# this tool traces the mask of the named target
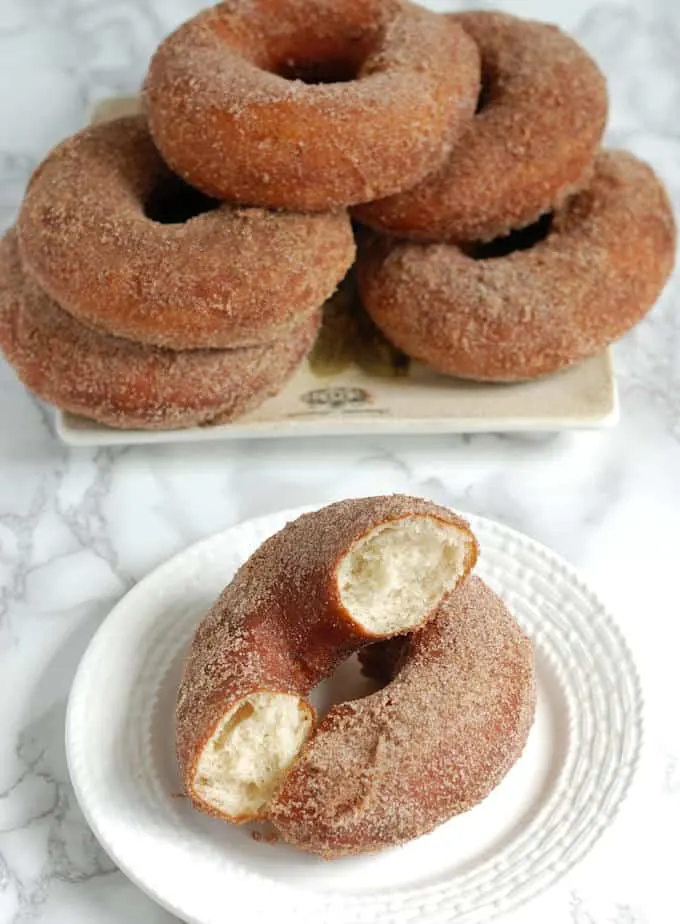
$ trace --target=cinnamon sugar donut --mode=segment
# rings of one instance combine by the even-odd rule
[[[318,316],[304,317],[286,338],[263,346],[232,350],[199,350],[176,353],[165,349],[142,345],[90,330],[65,312],[22,273],[14,231],[0,241],[0,347],[24,384],[39,397],[64,409],[115,428],[170,429],[228,421],[259,405],[265,398],[278,391],[311,347],[318,327]]]
[[[312,731],[314,713],[305,696],[347,656],[371,642],[415,629],[426,623],[442,599],[469,573],[477,558],[477,544],[467,524],[449,510],[415,497],[394,496],[342,501],[301,517],[262,544],[241,568],[197,629],[184,670],[177,701],[177,752],[186,792],[196,807],[228,821],[241,822],[266,815],[266,805]]]
[[[282,838],[297,847],[330,858],[384,849],[421,836],[455,815],[469,810],[492,792],[522,753],[534,718],[535,682],[532,646],[501,601],[479,578],[471,577],[443,602],[436,615],[423,629],[369,650],[371,671],[389,682],[382,690],[363,699],[334,706],[323,719],[269,805],[267,813]]]
[[[481,54],[483,87],[477,116],[458,140],[444,166],[420,184],[400,194],[356,208],[355,217],[370,226],[411,239],[431,241],[486,241],[527,225],[552,208],[557,207],[586,180],[604,130],[608,105],[605,78],[584,49],[554,26],[493,12],[469,12],[450,16],[477,42]]]
[[[90,127],[58,146],[40,165],[31,180],[17,224],[24,265],[58,303],[85,324],[118,336],[173,349],[242,347],[271,342],[287,335],[289,328],[311,316],[332,293],[354,259],[354,241],[346,214],[304,216],[238,208],[209,201],[189,202],[152,143],[143,115],[124,117]],[[185,221],[171,210],[188,206],[190,211],[209,208]]]
[[[479,90],[480,70],[477,47],[458,25],[402,0],[227,0],[189,20],[163,42],[152,59],[144,90],[151,133],[168,163],[187,181],[210,195],[242,203],[304,211],[324,210],[385,196],[409,187],[441,165],[455,138],[473,115]]]
[[[468,248],[449,244],[422,245],[373,236],[360,247],[357,274],[363,302],[374,321],[398,348],[444,373],[470,379],[511,382],[541,376],[595,354],[627,332],[650,310],[672,269],[675,252],[675,227],[671,207],[662,184],[648,166],[626,152],[608,151],[597,156],[592,183],[537,226],[491,244]],[[531,235],[545,237],[532,245]]]

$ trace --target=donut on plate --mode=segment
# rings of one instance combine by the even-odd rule
[[[366,650],[371,672],[388,683],[384,688],[365,698],[332,707],[301,752],[266,811],[281,837],[298,848],[330,858],[385,849],[421,836],[453,816],[474,807],[495,788],[522,753],[534,719],[535,682],[532,646],[500,599],[479,578],[471,577],[443,602],[425,628]]]
[[[479,91],[480,69],[477,47],[458,25],[404,0],[227,0],[189,20],[162,43],[152,59],[145,87],[146,107],[154,140],[172,168],[194,186],[215,197],[248,204],[304,211],[326,210],[388,195],[409,187],[442,164],[454,140],[473,115]]]
[[[484,381],[512,382],[544,375],[600,352],[641,320],[653,305],[673,267],[675,251],[675,224],[667,194],[652,169],[629,153],[608,150],[597,156],[591,184],[534,227],[488,245],[467,247],[450,244],[417,244],[368,234],[360,248],[357,271],[360,292],[367,311],[389,340],[403,351],[448,375]]]
[[[201,350],[177,352],[132,342],[95,331],[80,324],[37,287],[22,271],[14,231],[10,231],[0,242],[0,347],[22,382],[38,396],[60,408],[115,428],[172,429],[229,421],[262,403],[265,399],[278,391],[312,346],[319,324],[318,314],[303,318],[287,337],[266,345],[229,350]]]
[[[47,293],[82,323],[118,336],[173,349],[232,348],[273,342],[287,335],[290,329],[310,318],[335,289],[354,259],[354,244],[349,220],[345,214],[303,216],[240,208],[209,201],[183,186],[170,172],[153,145],[143,116],[137,114],[94,125],[58,146],[37,169],[31,181],[17,222],[23,264]]]
[[[267,804],[313,730],[314,711],[306,695],[346,657],[371,642],[416,629],[426,623],[442,600],[465,578],[477,559],[477,543],[467,524],[449,510],[417,498],[394,496],[343,501],[299,518],[263,543],[242,567],[198,627],[184,669],[177,702],[177,752],[185,790],[196,807],[228,821],[241,822],[266,815]]]
[[[450,16],[475,40],[481,52],[483,88],[477,115],[455,145],[444,165],[420,184],[404,192],[357,208],[353,215],[363,223],[405,238],[432,241],[486,241],[527,225],[552,208],[557,207],[586,180],[605,127],[608,104],[605,80],[596,64],[579,44],[554,26],[494,12],[469,12]]]

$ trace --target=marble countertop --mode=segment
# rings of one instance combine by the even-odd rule
[[[576,564],[608,603],[625,630],[640,666],[648,708],[646,753],[636,797],[643,810],[625,812],[615,830],[574,875],[512,920],[558,924],[669,924],[680,921],[680,725],[677,714],[680,696],[678,595],[675,586],[680,515],[680,279],[676,278],[650,317],[615,350],[622,397],[622,421],[615,430],[540,437],[376,438],[191,445],[93,451],[68,449],[54,438],[51,412],[29,396],[0,359],[0,924],[38,920],[58,924],[99,924],[133,921],[148,924],[173,920],[118,873],[88,831],[68,781],[63,744],[64,706],[76,665],[91,636],[114,602],[151,568],[195,540],[254,514],[356,494],[407,491],[501,520],[547,543]],[[202,4],[189,0],[1,0],[0,21],[0,229],[11,224],[31,170],[53,143],[82,126],[94,101],[138,87],[150,51],[164,33]],[[612,102],[609,140],[647,158],[663,176],[680,212],[680,6],[673,0],[630,0],[619,2],[508,0],[495,4],[511,12],[553,19],[572,31],[597,58],[609,78]],[[441,9],[464,5],[440,2]]]

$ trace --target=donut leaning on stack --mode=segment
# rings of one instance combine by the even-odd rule
[[[22,381],[38,395],[64,409],[118,428],[170,429],[228,421],[253,408],[280,389],[312,347],[320,322],[320,309],[352,263],[355,247],[346,213],[301,215],[238,207],[200,197],[172,174],[154,147],[143,116],[131,116],[92,126],[55,148],[34,173],[18,218],[17,234],[9,232],[0,249],[0,345]]]
[[[480,87],[480,60],[476,44],[459,25],[402,0],[227,0],[180,26],[155,52],[145,84],[145,115],[124,117],[88,128],[55,148],[33,174],[16,226],[0,248],[0,346],[26,386],[58,406],[115,427],[174,428],[232,420],[280,389],[311,348],[320,322],[320,310],[354,262],[355,248],[347,206],[406,190],[441,165],[473,114]]]
[[[305,215],[239,207],[200,196],[173,176],[154,146],[143,115],[135,115],[93,125],[56,148],[34,173],[20,212],[18,226],[21,256],[31,277],[66,310],[83,323],[110,334],[176,350],[203,348],[233,348],[266,344],[289,334],[289,329],[317,312],[325,299],[329,297],[353,260],[354,248],[347,216],[342,212]],[[198,212],[183,222],[172,211],[183,207]]]
[[[410,190],[353,209],[354,217],[377,232],[360,237],[357,275],[362,299],[373,320],[395,346],[444,374],[477,380],[507,382],[524,380],[550,373],[595,354],[632,328],[652,307],[673,267],[676,228],[667,195],[652,170],[629,154],[598,151],[607,113],[606,85],[596,65],[577,43],[554,27],[491,11],[450,15],[477,43],[481,57],[483,86],[475,118],[457,142],[444,166]]]
[[[185,790],[195,807],[232,823],[268,818],[285,841],[326,858],[377,851],[418,837],[485,798],[520,757],[534,719],[535,683],[532,647],[499,598],[470,572],[477,559],[478,545],[467,523],[448,510],[418,498],[397,495],[343,501],[297,519],[263,543],[241,568],[197,628],[185,665],[177,697],[177,753]],[[308,698],[311,689],[356,651],[366,673],[379,681],[382,689],[362,699],[333,706],[319,722]]]

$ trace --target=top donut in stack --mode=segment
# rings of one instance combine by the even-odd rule
[[[471,121],[480,91],[480,59],[476,44],[458,23],[401,0],[229,0],[199,14],[164,41],[152,58],[145,86],[145,99],[151,133],[165,160],[188,182],[210,196],[250,205],[307,212],[330,210],[364,203],[407,190],[444,164],[454,144]]]

